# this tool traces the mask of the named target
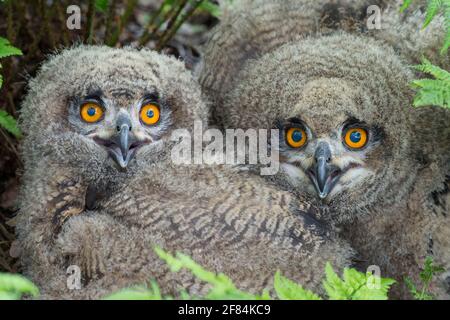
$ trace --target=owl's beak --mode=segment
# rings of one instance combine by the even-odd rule
[[[103,146],[107,149],[110,156],[117,164],[120,168],[125,169],[128,165],[135,155],[137,150],[144,142],[139,141],[133,133],[132,131],[131,118],[126,114],[119,114],[116,123],[115,133],[108,139],[102,139],[96,138],[95,141]]]
[[[309,177],[313,184],[317,192],[320,199],[326,198],[336,184],[339,179],[341,175],[341,170],[337,166],[330,164],[331,158],[331,153],[329,145],[325,142],[320,142],[315,152],[315,163],[311,166],[307,172]]]
[[[113,137],[112,141],[113,141],[115,145],[109,149],[110,154],[117,164],[122,168],[126,168],[128,164],[134,156],[136,149],[130,147],[134,141],[134,136],[131,131],[132,127],[126,123],[117,123],[117,134]]]

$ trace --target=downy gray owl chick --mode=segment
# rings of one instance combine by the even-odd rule
[[[440,56],[438,52],[443,42],[445,31],[442,17],[437,17],[429,28],[419,32],[414,29],[423,19],[423,14],[415,13],[412,18],[400,19],[397,7],[388,5],[382,16],[386,29],[361,32],[365,25],[356,23],[350,27],[345,23],[338,25],[322,23],[331,5],[346,8],[362,4],[362,1],[278,1],[259,0],[235,2],[212,35],[205,49],[203,62],[198,71],[200,82],[213,107],[213,121],[223,128],[278,128],[280,133],[280,172],[271,178],[281,189],[309,195],[313,202],[322,207],[320,219],[338,227],[362,257],[364,264],[380,266],[383,275],[396,278],[400,283],[394,297],[405,297],[407,292],[402,285],[404,276],[417,276],[425,257],[431,255],[450,272],[448,240],[450,236],[449,204],[450,116],[448,110],[432,108],[412,110],[411,106],[414,94],[409,84],[415,77],[409,66],[424,53],[430,58],[448,67],[448,56]],[[448,272],[433,284],[433,292],[439,297],[448,297]],[[341,16],[343,20],[352,18]]]
[[[24,273],[39,285],[45,298],[98,298],[117,289],[155,279],[167,294],[176,294],[182,287],[195,294],[202,294],[207,288],[187,272],[171,273],[163,262],[154,254],[153,247],[157,245],[169,251],[181,251],[211,270],[228,274],[242,288],[257,292],[270,285],[276,269],[311,288],[320,283],[325,262],[329,261],[339,269],[349,265],[353,250],[313,219],[316,208],[290,195],[265,185],[259,177],[238,174],[229,169],[174,164],[171,159],[171,150],[176,141],[171,141],[171,134],[177,129],[191,129],[195,120],[206,123],[207,110],[201,99],[200,89],[180,61],[145,50],[121,49],[81,46],[61,52],[45,63],[35,79],[31,80],[21,113],[21,127],[25,135],[22,151],[25,164],[17,231]],[[68,281],[76,287],[76,266],[81,272],[81,290],[69,290]],[[67,270],[75,273],[69,277]]]

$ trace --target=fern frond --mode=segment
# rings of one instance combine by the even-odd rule
[[[203,10],[210,13],[213,16],[217,18],[219,18],[221,14],[221,10],[219,6],[209,0],[208,1],[204,1],[200,4],[199,9]]]
[[[0,126],[12,134],[17,138],[21,138],[21,133],[17,125],[17,121],[10,115],[4,110],[0,110]]]
[[[109,0],[96,0],[95,3],[95,7],[97,11],[105,13],[109,5]]]
[[[274,278],[274,288],[277,295],[279,299],[286,300],[322,300],[322,298],[316,294],[311,291],[305,289],[300,285],[292,281],[287,278],[283,277],[279,271],[277,271]]]
[[[401,14],[402,13],[409,7],[412,2],[412,0],[404,0],[402,5],[400,9]]]
[[[445,269],[441,266],[435,265],[432,257],[426,257],[423,268],[419,275],[420,280],[422,287],[421,289],[418,289],[414,283],[409,277],[405,277],[404,281],[406,285],[413,297],[417,300],[432,300],[435,298],[429,291],[429,286],[433,279],[436,275],[445,271]]]
[[[428,2],[426,10],[426,14],[425,19],[423,24],[422,29],[426,28],[428,26],[439,11],[443,3],[442,0],[428,0]]]
[[[450,108],[450,73],[432,64],[427,59],[423,59],[422,65],[414,66],[416,70],[432,75],[435,79],[425,79],[415,80],[412,82],[412,86],[418,89],[416,96],[413,103],[415,107],[422,106],[432,105]]]
[[[123,289],[108,296],[103,299],[108,300],[161,300],[165,299],[166,300],[172,299],[172,297],[162,297],[159,287],[155,281],[150,281],[151,288],[144,286],[137,286],[129,288]]]
[[[422,64],[413,67],[420,72],[427,73],[433,76],[437,79],[445,81],[450,81],[450,73],[443,69],[437,66],[432,64],[428,59],[424,58],[422,60]]]
[[[445,36],[443,45],[440,51],[441,54],[445,54],[448,50],[450,46],[450,0],[428,0],[426,11],[426,15],[422,27],[423,30],[429,25],[438,13],[438,12],[442,10],[444,15],[445,23],[446,34]],[[404,0],[402,5],[399,12],[404,12],[411,4],[413,0]]]
[[[270,297],[266,291],[261,295],[255,295],[244,292],[236,288],[231,279],[224,274],[220,273],[218,274],[208,271],[198,264],[188,256],[177,252],[175,257],[172,255],[157,247],[156,246],[155,251],[159,257],[165,261],[169,266],[172,272],[177,272],[181,269],[186,269],[199,279],[213,286],[205,297],[205,298],[213,300],[220,299],[235,299],[239,300],[243,299],[250,300],[270,299]]]
[[[444,267],[435,265],[432,257],[428,256],[425,260],[423,269],[420,273],[419,275],[422,282],[427,284],[431,282],[432,278],[437,274],[444,272],[445,272],[445,268]]]
[[[395,282],[393,279],[383,278],[373,275],[370,273],[364,274],[354,269],[344,268],[343,280],[336,274],[330,264],[328,262],[325,269],[326,278],[323,282],[323,285],[330,299],[335,300],[386,300],[388,297],[388,292],[390,288]]]
[[[365,284],[360,287],[359,289],[354,292],[352,296],[352,300],[388,300],[388,293],[391,286],[397,282],[393,279],[387,278],[382,278],[369,273],[366,274]]]
[[[444,5],[444,13],[446,29],[447,30],[446,35],[444,40],[444,44],[441,50],[441,54],[445,54],[448,50],[450,46],[450,0],[445,0]]]
[[[20,299],[22,295],[27,294],[32,295],[30,296],[37,297],[39,294],[39,290],[32,282],[20,275],[14,274],[10,274],[0,273],[0,300],[13,300]]]
[[[323,285],[330,299],[335,300],[347,300],[349,296],[350,292],[348,292],[348,288],[345,284],[334,271],[331,264],[327,263],[325,270],[326,278],[323,282]]]
[[[0,58],[4,58],[9,56],[18,55],[22,55],[22,53],[20,49],[16,48],[13,46],[11,44],[7,39],[0,37]]]

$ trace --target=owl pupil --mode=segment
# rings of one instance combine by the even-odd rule
[[[294,142],[298,142],[302,140],[302,132],[297,130],[292,133],[292,138]]]
[[[88,109],[87,113],[89,116],[93,116],[97,113],[96,112],[95,108],[92,108],[92,107]]]
[[[151,118],[154,117],[154,111],[152,110],[148,110],[147,113],[147,117]]]
[[[361,133],[356,131],[350,134],[350,140],[354,143],[358,143],[361,139]]]

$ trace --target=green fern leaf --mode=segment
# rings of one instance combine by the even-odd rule
[[[395,281],[391,279],[385,279],[368,274],[361,273],[354,269],[345,268],[343,274],[343,280],[334,272],[331,264],[327,263],[325,270],[326,278],[323,282],[324,287],[330,299],[349,300],[362,300],[387,299],[387,294],[390,287]],[[203,299],[215,300],[218,299],[225,300],[230,299],[237,300],[241,299],[252,300],[267,300],[272,299],[266,289],[261,295],[256,295],[239,290],[227,276],[221,273],[217,274],[206,270],[188,256],[177,252],[175,257],[156,246],[155,251],[159,257],[165,261],[173,272],[177,272],[183,269],[189,270],[196,278],[209,284],[210,288],[209,292],[204,296],[198,298]],[[274,277],[274,289],[279,299],[292,300],[323,300],[320,296],[311,291],[305,289],[300,285],[284,277],[277,271]],[[140,287],[128,288],[107,297],[107,299],[172,299],[172,297],[162,297],[159,288],[156,283],[152,283],[152,288]],[[181,291],[180,295],[182,299],[198,299],[189,295],[185,291]]]
[[[422,288],[418,289],[411,279],[405,276],[404,281],[407,287],[414,298],[418,300],[433,300],[434,296],[430,293],[428,291],[429,286],[433,279],[437,274],[446,271],[443,267],[435,265],[433,261],[432,257],[426,257],[423,268],[419,275],[420,280]]]
[[[426,11],[426,15],[421,29],[425,29],[432,21],[442,8],[445,21],[446,34],[445,36],[443,45],[440,51],[444,55],[448,50],[450,46],[450,0],[428,0]],[[402,5],[399,12],[404,12],[411,4],[413,0],[404,0]]]
[[[108,296],[103,299],[108,300],[152,300],[173,299],[170,297],[162,297],[159,287],[155,281],[150,281],[151,288],[144,286],[137,286],[123,289]]]
[[[7,39],[0,37],[0,58],[4,58],[9,56],[18,55],[22,55],[22,53],[20,49],[13,47]]]
[[[435,79],[426,79],[414,80],[411,85],[419,90],[418,91],[414,100],[413,105],[417,107],[420,106],[432,105],[450,108],[450,73],[432,64],[427,59],[423,59],[422,65],[415,66],[415,69],[422,72],[427,73],[435,77]]]
[[[199,5],[199,9],[208,12],[213,16],[217,18],[219,18],[221,13],[220,7],[216,4],[208,0],[209,1],[204,1]]]
[[[39,295],[39,291],[37,287],[33,283],[22,276],[17,274],[0,273],[0,300],[7,299],[12,300],[20,299],[22,295],[27,294],[32,295],[30,296],[36,297]]]
[[[395,283],[395,280],[375,276],[369,273],[364,274],[354,269],[345,268],[343,274],[343,280],[340,279],[328,262],[325,269],[326,278],[323,283],[325,289],[328,295],[331,300],[385,300],[388,298],[387,294],[391,285]]]
[[[97,11],[104,12],[106,11],[109,5],[109,0],[95,0],[95,7]]]
[[[21,295],[17,293],[4,292],[0,291],[0,301],[3,300],[19,300],[21,297]]]
[[[331,300],[347,300],[349,293],[349,288],[345,284],[334,271],[330,263],[327,263],[325,270],[326,278],[323,282],[323,285],[328,295]]]
[[[354,269],[345,268],[343,274],[344,283],[349,287],[348,291],[350,296],[353,296],[360,288],[366,284],[366,276],[362,273]]]
[[[422,29],[426,28],[431,22],[438,12],[440,8],[442,5],[442,0],[429,0],[427,6],[425,19]]]
[[[0,127],[1,127],[5,129],[16,137],[19,138],[21,137],[21,133],[17,125],[17,121],[10,115],[5,111],[4,110],[0,110]]]
[[[426,73],[433,75],[436,79],[447,81],[450,81],[450,73],[445,70],[440,68],[440,67],[433,65],[428,59],[424,58],[422,60],[422,64],[414,67],[417,70],[421,72]]]
[[[450,0],[445,0],[444,5],[444,13],[446,28],[447,29],[446,36],[444,40],[444,44],[441,50],[441,54],[445,54],[448,50],[450,46]]]
[[[405,277],[404,280],[405,283],[408,289],[413,296],[417,299],[419,295],[418,290],[413,282],[409,277]]]
[[[402,13],[409,7],[412,2],[412,0],[404,0],[402,5],[400,9],[401,14]]]
[[[121,290],[106,297],[105,300],[161,300],[161,298],[153,295],[152,293],[145,288],[136,287],[134,288],[129,288]]]
[[[427,283],[431,282],[432,279],[435,274],[444,272],[445,270],[443,267],[434,265],[434,263],[432,257],[426,257],[424,265],[423,270],[419,275],[422,282]]]
[[[220,299],[236,299],[259,300],[261,299],[266,300],[271,298],[266,291],[261,295],[255,295],[239,290],[227,276],[221,273],[217,274],[206,270],[194,261],[188,256],[177,252],[175,257],[156,246],[155,251],[159,257],[165,261],[169,266],[172,272],[177,272],[183,268],[188,270],[199,279],[211,285],[211,288],[205,298],[213,300]]]
[[[423,79],[419,80],[415,80],[411,84],[417,88],[420,88],[415,98],[413,103],[415,107],[423,106],[432,105],[436,106],[449,107],[449,95],[448,88],[439,81],[430,79]]]
[[[298,284],[282,276],[280,272],[277,271],[274,278],[274,288],[277,295],[279,299],[286,300],[322,300],[320,297],[311,291],[305,289]]]
[[[353,300],[388,300],[388,292],[390,288],[395,282],[395,280],[386,278],[382,278],[371,274],[372,273],[366,273],[364,282],[361,287],[356,290],[353,294],[351,298]]]

